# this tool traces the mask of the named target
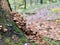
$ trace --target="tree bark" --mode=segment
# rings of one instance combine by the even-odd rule
[[[2,20],[3,22],[0,21],[2,23],[5,21],[6,22],[7,19],[9,22],[11,20],[11,16],[10,12],[12,11],[8,0],[0,0],[0,19],[4,19]],[[6,20],[5,20],[5,19],[6,19]]]
[[[2,9],[8,12],[12,11],[11,10],[10,5],[8,1],[9,0],[0,0]]]

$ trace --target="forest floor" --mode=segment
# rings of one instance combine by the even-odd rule
[[[28,30],[32,31],[33,34],[31,34],[31,32],[30,32],[30,36],[26,36],[32,38],[32,40],[36,40],[37,41],[39,40],[40,41],[41,40],[39,36],[39,34],[42,38],[46,36],[47,38],[44,38],[45,40],[48,44],[47,45],[59,45],[60,43],[59,43],[60,41],[59,40],[60,40],[60,34],[59,34],[60,33],[59,31],[60,31],[60,28],[59,27],[60,27],[60,11],[59,10],[60,10],[60,4],[55,4],[55,5],[53,4],[53,5],[49,5],[48,7],[46,4],[45,6],[47,6],[47,7],[44,7],[35,11],[37,11],[37,13],[30,13],[29,12],[24,14],[24,15],[27,15],[26,20],[28,21],[26,22]],[[37,34],[35,32],[39,32]],[[41,26],[40,24],[42,24]],[[50,28],[49,30],[48,28]],[[36,35],[38,35],[37,37]],[[42,37],[43,34],[43,37]],[[50,40],[53,39],[53,40]],[[41,43],[41,42],[38,42]],[[45,35],[45,34],[47,34]],[[40,40],[39,39],[40,39]],[[44,43],[44,42],[43,43]],[[44,45],[44,44],[43,45]]]
[[[55,35],[56,31],[58,32],[60,30],[59,27],[60,27],[60,24],[58,24],[59,26],[56,25],[55,22],[53,21],[51,23],[47,21],[40,21],[39,19],[37,19],[40,16],[37,14],[38,16],[34,16],[35,15],[35,12],[34,11],[35,11],[34,8],[33,8],[29,11],[30,13],[24,13],[25,16],[27,14],[28,15],[27,18],[25,17],[27,19],[27,24],[30,24],[26,26],[29,26],[31,30],[32,29],[33,32],[39,30],[39,33],[42,33],[40,35],[42,34],[43,36],[46,36],[46,32],[47,31],[45,27],[48,27],[48,28],[51,27],[52,29],[50,30],[50,32],[49,32],[51,34],[50,37],[55,38],[56,37],[56,39],[58,38],[58,39],[60,39],[60,37],[58,38],[58,37],[56,37],[57,35]],[[26,37],[25,35],[24,32],[21,31],[16,25],[14,22],[11,23],[13,24],[12,32],[9,31],[5,33],[0,31],[0,45],[24,45],[25,43],[31,43],[31,45],[38,45],[38,44],[36,44],[34,42],[29,42],[29,40]],[[59,45],[60,43],[54,40],[51,40],[50,38],[46,37],[46,38],[44,38],[44,39],[47,43],[49,43],[50,45]],[[0,19],[1,21],[0,22],[2,23],[3,22],[4,23],[5,22],[6,25],[6,20],[5,19],[3,19],[2,18]],[[42,22],[43,23],[42,26],[40,26],[41,23],[38,22]],[[57,22],[59,22],[59,20],[56,20]],[[33,30],[33,26],[35,26]],[[32,9],[34,10],[34,11],[32,11]],[[34,12],[34,13],[31,13],[31,12]],[[38,29],[41,28],[41,30]],[[53,30],[53,28],[56,28]],[[39,12],[40,15],[40,12]],[[35,18],[36,18],[36,21]],[[60,33],[59,33],[60,36]],[[44,15],[42,14],[42,15]],[[31,23],[31,22],[33,22]],[[45,23],[47,23],[45,24]],[[38,25],[38,24],[40,24]],[[52,24],[54,24],[52,25]],[[30,25],[32,25],[30,26]],[[47,25],[49,25],[47,26]],[[35,28],[35,27],[37,27]],[[9,29],[11,29],[9,28]],[[55,30],[55,29],[57,29]],[[57,30],[59,30],[57,31]],[[48,34],[48,32],[47,33]],[[53,32],[51,33],[51,32]],[[39,40],[39,38],[38,39]],[[26,10],[25,10],[26,11]],[[34,15],[33,14],[34,14]],[[58,15],[59,16],[59,15]],[[30,17],[29,16],[30,16]],[[42,16],[43,17],[43,16]],[[44,19],[45,19],[45,18]],[[50,24],[51,24],[51,25]],[[49,27],[48,26],[49,26]],[[55,27],[56,26],[56,27]],[[38,28],[39,27],[39,28]],[[58,27],[58,28],[57,27]],[[45,32],[44,31],[45,31]],[[55,33],[54,33],[55,32]],[[58,34],[58,33],[57,33]],[[31,36],[31,35],[30,35]],[[38,36],[39,37],[39,36]]]

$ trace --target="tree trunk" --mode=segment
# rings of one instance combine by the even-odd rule
[[[11,12],[12,11],[8,0],[0,0],[0,19],[1,21],[0,22],[4,24],[5,23],[8,21],[10,21],[11,17],[10,11]],[[6,22],[6,20],[7,20],[7,21]]]
[[[30,0],[30,6],[32,6],[32,0]]]
[[[26,9],[26,0],[24,0],[24,9]]]
[[[38,4],[38,0],[35,0],[35,4]]]
[[[11,10],[8,0],[0,0],[1,5],[2,9],[8,12],[12,11]],[[1,10],[1,9],[0,8],[0,10]]]
[[[43,4],[43,0],[40,0],[40,3]]]

